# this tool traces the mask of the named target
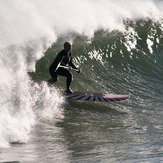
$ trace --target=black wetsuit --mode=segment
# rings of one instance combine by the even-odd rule
[[[56,82],[57,80],[57,76],[59,75],[67,77],[66,85],[67,89],[69,88],[72,80],[72,76],[71,72],[67,69],[62,67],[58,67],[59,63],[62,66],[66,66],[68,63],[72,68],[77,69],[75,65],[72,62],[72,58],[71,53],[66,53],[66,51],[65,50],[61,50],[63,51],[59,52],[52,64],[50,65],[49,72],[52,78],[51,80],[52,82]]]

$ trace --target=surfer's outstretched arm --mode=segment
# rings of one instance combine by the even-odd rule
[[[76,72],[80,73],[80,69],[76,67],[72,61],[72,57],[69,63],[69,64],[72,68],[76,70]]]

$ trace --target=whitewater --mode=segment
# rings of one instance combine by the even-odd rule
[[[115,1],[111,0],[77,0],[73,2],[69,0],[6,0],[4,1],[0,0],[0,100],[0,162],[10,161],[29,162],[146,162],[159,162],[163,161],[162,143],[163,123],[162,117],[163,115],[162,91],[163,81],[163,35],[163,2],[160,0],[119,0]],[[61,78],[54,86],[48,86],[46,81],[50,78],[48,69],[57,54],[63,47],[64,41],[70,41],[73,45],[72,53],[74,56],[74,62],[81,70],[81,74],[73,73],[74,79],[72,86],[72,90],[79,91],[104,93],[129,94],[131,98],[129,100],[118,103],[108,104],[103,104],[70,102],[65,99],[61,93],[60,89],[64,89],[65,85],[65,79]]]

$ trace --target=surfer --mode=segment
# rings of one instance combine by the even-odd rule
[[[72,73],[67,69],[67,65],[68,65],[74,69],[79,73],[80,73],[80,69],[77,68],[72,61],[72,59],[71,50],[72,46],[70,42],[65,42],[64,45],[64,49],[60,51],[51,65],[50,64],[49,72],[52,78],[53,79],[48,80],[48,83],[51,84],[52,84],[57,81],[58,74],[59,75],[67,77],[66,84],[66,93],[73,93],[71,89],[70,88],[71,83],[73,78]]]

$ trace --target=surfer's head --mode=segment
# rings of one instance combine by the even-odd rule
[[[71,50],[71,48],[72,46],[70,42],[65,42],[64,45],[64,49],[68,54]]]

